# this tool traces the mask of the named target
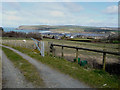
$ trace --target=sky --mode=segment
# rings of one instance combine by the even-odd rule
[[[1,17],[2,15],[2,24],[0,24],[1,26],[6,27],[17,27],[21,25],[76,25],[87,26],[106,27],[117,27],[118,25],[118,2],[69,2],[71,0],[67,0],[68,2],[26,2],[4,2],[0,3],[0,8],[2,8],[2,12],[0,15]],[[10,0],[6,0],[8,1]],[[54,1],[56,0],[52,0]]]

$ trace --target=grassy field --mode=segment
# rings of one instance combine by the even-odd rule
[[[120,44],[116,44],[102,43],[98,43],[84,42],[70,41],[66,40],[62,40],[48,39],[43,39],[43,41],[52,42],[59,44],[62,44],[71,46],[75,46],[88,48],[95,49],[101,49],[101,50],[105,48],[106,49],[109,51],[113,51],[113,50],[117,52],[118,50],[118,45]]]
[[[88,48],[89,48],[93,49],[91,48],[96,49],[102,49],[100,50],[105,49],[107,49],[109,51],[113,51],[114,50],[116,52],[118,52],[119,47],[118,49],[119,44],[115,44],[103,43],[97,43],[85,42],[71,41],[67,40],[63,40],[49,39],[43,39],[43,41],[48,42],[52,42],[57,44],[61,44],[74,46],[78,46]],[[25,40],[23,39],[27,40],[31,40],[32,39],[26,38],[18,38],[10,37],[12,38],[8,37],[4,37],[2,38],[3,42],[5,40]],[[87,40],[88,40],[88,39],[87,38]],[[47,43],[46,42],[46,44],[47,44]]]
[[[63,43],[63,45],[74,46],[85,48],[93,49],[97,50],[101,50],[105,49],[107,51],[114,52],[118,52],[118,44],[112,44],[96,43],[81,42],[73,41],[61,40],[47,39],[42,40],[45,42],[45,48],[47,52],[49,50],[48,43],[49,42],[53,42],[54,44],[58,44],[62,45]],[[102,64],[102,56],[104,56],[100,53],[92,52],[91,51],[79,50],[79,56],[82,60],[86,60],[91,63],[91,62],[95,61],[100,64]],[[73,60],[75,58],[76,54],[76,50],[74,49],[72,49],[64,48],[64,57],[69,60]],[[118,58],[120,57],[118,56],[107,54],[106,62],[109,63],[117,63],[119,62]],[[61,54],[61,48],[59,47],[55,47],[55,51],[57,57],[58,55],[60,58]]]
[[[51,57],[53,56],[46,55],[44,58],[39,55],[40,54],[36,52],[39,52],[35,50],[33,52],[33,49],[29,49],[21,47],[12,47],[32,57],[33,58],[34,58],[39,61],[50,66],[51,67],[63,73],[70,75],[70,76],[79,80],[82,81],[90,86],[98,88],[118,88],[118,85],[120,81],[119,77],[115,75],[111,75],[108,73],[104,71],[96,69],[93,69],[86,66],[87,67],[79,67],[81,66],[77,64],[72,62],[69,62],[64,59],[56,57],[57,58]]]
[[[35,67],[26,60],[24,59],[16,53],[11,50],[10,50],[6,48],[2,47],[2,49],[10,60],[12,61],[15,66],[16,67],[20,70],[25,77],[26,79],[27,80],[34,84],[37,88],[37,86],[43,87],[44,85],[44,83],[41,77],[40,76],[40,75]]]
[[[68,40],[73,41],[77,41],[80,42],[78,41],[85,42],[90,42],[94,40],[95,39],[90,39],[78,38],[71,38],[73,39],[68,39]]]
[[[118,52],[118,44],[112,44],[96,43],[81,42],[73,41],[62,40],[48,39],[43,39],[43,40],[45,44],[45,51],[48,52],[49,52],[49,47],[48,42],[52,42],[56,44],[61,44],[71,46],[75,46],[85,48],[100,50],[106,49],[106,51],[117,52]],[[102,60],[103,56],[102,53],[98,53],[89,51],[79,50],[79,58],[81,58],[81,60],[87,60],[89,65],[93,66],[93,62],[95,61],[97,63],[102,64]],[[3,40],[4,45],[5,44],[11,45],[13,46],[17,46],[30,48],[30,49],[34,47],[35,49],[34,42],[31,40],[29,39],[28,38],[26,43],[22,41],[23,39],[10,38],[10,41],[8,37],[7,40],[5,37]],[[68,60],[73,61],[73,60],[76,56],[76,50],[74,49],[70,49],[64,48],[64,58]],[[107,54],[106,63],[117,63],[119,62],[118,58],[120,57],[118,56]],[[55,47],[55,52],[56,56],[61,57],[61,48],[57,47]]]

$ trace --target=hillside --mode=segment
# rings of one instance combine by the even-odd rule
[[[23,30],[21,29],[30,30],[45,30],[54,29],[52,27],[45,25],[38,25],[34,26],[22,25],[24,26],[20,26],[16,29],[20,29]]]
[[[53,25],[55,26],[49,25],[23,25],[21,26],[20,26],[16,29],[24,30],[22,29],[29,30],[49,30],[56,33],[78,33],[85,32],[83,33],[93,32],[97,33],[104,32],[109,32],[116,31],[116,28],[113,28],[107,27],[108,28],[104,27],[95,27],[85,26],[71,25]]]

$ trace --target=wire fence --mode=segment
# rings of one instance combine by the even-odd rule
[[[93,52],[102,53],[103,55],[102,63],[103,69],[104,70],[105,70],[106,60],[106,54],[118,55],[119,57],[120,53],[118,52],[110,52],[103,50],[98,50],[85,48],[77,47],[64,45],[55,44],[51,44],[50,47],[50,48],[52,51],[53,56],[57,56],[55,54],[57,53],[54,51],[57,51],[53,48],[56,47],[61,47],[61,57],[64,57],[64,52],[63,54],[64,50],[63,51],[64,48],[75,49],[76,50],[75,54],[76,52],[76,60],[78,60],[78,53],[79,55],[78,50],[92,51]],[[74,53],[73,51],[72,53]]]

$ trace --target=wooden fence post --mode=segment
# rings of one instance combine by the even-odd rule
[[[106,60],[106,53],[103,53],[103,70],[105,70]]]
[[[39,46],[39,42],[37,42],[38,48]],[[36,48],[37,50],[37,45]]]
[[[51,42],[48,42],[48,55],[50,55],[50,49],[51,51],[50,45],[51,47]]]
[[[54,48],[54,47],[51,42],[50,48],[52,53],[53,58],[55,56],[54,53],[55,53]]]
[[[37,49],[37,46],[35,44],[36,48],[34,49]],[[36,44],[38,43],[36,42],[35,40]]]
[[[53,45],[52,47],[52,55],[54,58],[55,54],[55,50]]]
[[[64,57],[63,50],[63,45],[62,48],[61,54],[62,58]]]
[[[39,46],[39,41],[38,43],[38,48]]]
[[[78,63],[78,49],[76,47],[76,60]]]
[[[33,48],[34,50],[34,46],[35,46],[33,43]]]

